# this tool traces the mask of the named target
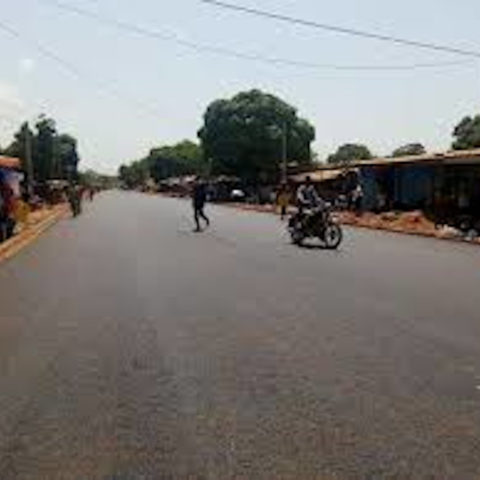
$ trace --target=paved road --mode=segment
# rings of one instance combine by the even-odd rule
[[[480,479],[480,250],[473,247],[367,231],[348,230],[344,247],[337,253],[290,246],[276,217],[211,207],[214,228],[202,234],[193,234],[188,202],[123,193],[109,193],[98,199],[79,220],[64,220],[29,249],[0,267],[0,480],[15,479],[337,479]]]

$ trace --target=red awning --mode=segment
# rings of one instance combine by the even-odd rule
[[[21,162],[19,158],[3,156],[0,156],[0,168],[20,169],[21,167]]]

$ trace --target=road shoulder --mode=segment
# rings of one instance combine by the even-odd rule
[[[37,240],[40,236],[66,215],[68,208],[64,205],[58,205],[51,208],[43,215],[35,220],[29,220],[19,233],[10,239],[0,244],[0,264],[5,261],[10,259]]]

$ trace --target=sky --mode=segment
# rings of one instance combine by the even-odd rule
[[[0,75],[0,145],[7,145],[21,122],[45,113],[56,120],[59,131],[70,133],[78,139],[83,168],[93,168],[104,173],[114,173],[120,165],[145,156],[151,148],[187,138],[195,140],[206,106],[215,99],[231,97],[240,91],[258,88],[279,96],[297,108],[299,115],[308,119],[316,128],[315,150],[321,160],[345,142],[364,142],[376,155],[386,155],[401,144],[421,141],[430,152],[449,149],[453,127],[464,116],[478,113],[480,105],[480,59],[391,44],[288,24],[220,9],[197,0],[59,0],[63,3],[160,32],[155,39],[126,31],[58,8],[53,0],[1,0],[0,22],[19,32],[17,37],[0,30],[0,49],[2,56]],[[331,2],[306,0],[230,0],[234,3],[335,25],[480,51],[480,2],[476,0],[406,0],[399,2],[380,0],[338,0]],[[305,68],[252,61],[191,49],[171,38],[247,53],[319,64],[326,68]],[[328,65],[408,65],[440,62],[440,67],[399,71],[351,71],[331,69]]]

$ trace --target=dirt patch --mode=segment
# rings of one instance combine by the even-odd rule
[[[348,211],[335,213],[342,224],[365,228],[381,230],[412,235],[418,235],[447,240],[462,241],[480,245],[480,237],[468,239],[457,230],[450,227],[439,227],[426,217],[422,211],[400,212],[386,212],[378,214],[367,212],[361,215]],[[228,203],[223,205],[247,211],[267,213],[277,213],[278,209],[272,205],[259,205],[240,203]]]
[[[0,244],[0,263],[10,258],[16,254],[31,243],[63,216],[68,212],[68,207],[63,204],[45,208],[34,211],[29,214],[27,219],[24,223],[17,226],[17,233],[9,240]]]
[[[443,239],[462,241],[466,241],[466,239],[460,232],[453,228],[447,227],[438,227],[420,211],[413,211],[411,212],[387,212],[379,214],[375,214],[369,212],[362,215],[357,215],[353,212],[340,212],[338,215],[341,222],[345,224],[359,227],[383,230],[406,234],[419,235]],[[468,240],[469,243],[473,243],[480,244],[480,238],[476,238]]]

